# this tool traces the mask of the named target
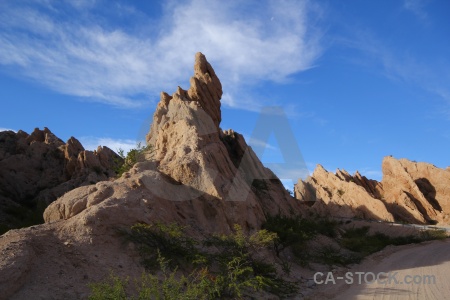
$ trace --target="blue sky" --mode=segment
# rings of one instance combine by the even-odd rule
[[[433,163],[439,167],[450,166],[450,2],[445,0],[363,1],[217,1],[195,0],[178,1],[52,0],[6,0],[0,2],[0,92],[1,106],[0,129],[32,131],[36,127],[47,127],[64,140],[75,135],[89,150],[99,145],[128,149],[147,133],[161,90],[172,94],[178,85],[186,89],[193,70],[194,53],[203,51],[223,83],[222,115],[222,129],[232,128],[250,138],[263,108],[267,106],[281,106],[286,114],[293,135],[292,148],[298,147],[309,170],[319,163],[329,170],[340,168],[353,172],[357,170],[370,178],[381,179],[381,160],[386,155]],[[261,157],[266,164],[284,162],[276,137],[272,135]],[[265,141],[253,140],[255,146]]]

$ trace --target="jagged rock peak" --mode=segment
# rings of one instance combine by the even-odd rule
[[[191,101],[198,101],[200,105],[208,114],[213,120],[217,127],[219,126],[221,119],[220,100],[222,96],[222,85],[214,70],[202,53],[198,52],[195,56],[194,75],[190,80],[190,87],[187,93]]]
[[[154,140],[157,132],[164,124],[167,118],[174,119],[175,112],[168,116],[169,105],[172,101],[177,103],[170,109],[173,111],[186,109],[187,106],[196,109],[201,108],[211,120],[218,132],[221,119],[220,100],[222,96],[222,85],[214,70],[202,53],[198,52],[195,56],[194,75],[190,80],[190,86],[188,90],[184,90],[179,86],[174,94],[171,96],[165,92],[161,92],[160,101],[155,112],[154,119],[151,130],[147,136],[147,142]],[[186,113],[179,113],[182,115],[176,117],[186,119]],[[184,104],[182,108],[180,104]]]
[[[381,182],[368,179],[357,172],[352,176],[343,170],[337,170],[335,174],[327,172],[322,166],[318,165],[312,176],[305,181],[300,180],[295,187],[295,195],[298,199],[307,200],[319,200],[312,206],[317,212],[334,216],[372,218],[380,220],[389,220],[393,218],[398,221],[420,224],[433,224],[437,223],[444,224],[449,224],[450,201],[450,175],[447,169],[440,169],[430,163],[416,162],[405,159],[398,159],[388,156],[383,159],[382,168],[383,178]]]
[[[31,134],[21,130],[16,133],[12,131],[0,132],[0,228],[14,228],[21,227],[26,214],[20,214],[10,213],[16,210],[25,211],[38,215],[40,207],[46,206],[68,191],[76,187],[81,186],[108,179],[115,176],[115,167],[121,158],[110,149],[106,147],[100,147],[95,151],[85,150],[78,140],[72,137],[65,143],[47,128],[42,129],[35,128]]]

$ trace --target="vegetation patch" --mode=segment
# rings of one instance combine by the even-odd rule
[[[268,190],[268,187],[266,181],[262,179],[254,179],[252,183],[252,187],[257,191],[262,192],[264,192]]]
[[[137,279],[120,278],[112,274],[104,281],[91,284],[91,299],[238,299],[254,297],[256,291],[265,291],[283,297],[295,295],[298,290],[297,283],[285,280],[276,270],[281,270],[288,275],[291,271],[291,262],[307,265],[313,261],[331,266],[359,263],[364,256],[380,250],[389,245],[400,245],[420,242],[425,240],[446,238],[446,233],[442,231],[427,231],[418,236],[390,237],[381,233],[369,234],[369,227],[353,228],[347,229],[338,236],[338,222],[322,219],[309,219],[277,215],[268,218],[262,229],[251,234],[245,234],[241,227],[236,224],[232,233],[225,235],[214,235],[198,240],[186,235],[186,229],[176,224],[137,224],[122,232],[126,238],[137,245],[147,272]],[[314,248],[307,244],[319,235],[332,243]],[[280,259],[280,263],[270,263],[267,255],[273,249]],[[286,253],[280,254],[286,248],[297,260],[285,260]]]
[[[305,254],[304,253],[306,242],[314,238],[318,234],[322,234],[331,237],[336,237],[336,230],[338,223],[327,219],[319,219],[317,220],[302,218],[298,216],[294,217],[289,217],[281,215],[268,216],[262,227],[267,230],[276,233],[277,237],[274,241],[274,248],[278,257],[280,252],[289,247],[293,249],[293,254],[300,258],[304,258]]]
[[[198,264],[205,261],[204,255],[197,248],[198,243],[194,239],[189,237],[184,234],[184,228],[175,224],[170,224],[156,223],[151,225],[147,224],[137,224],[131,227],[131,230],[123,232],[128,239],[137,245],[145,267],[151,270],[160,266],[158,259],[158,253],[162,253],[163,257],[169,260],[171,267],[183,266],[191,264]]]
[[[28,227],[44,223],[43,214],[46,208],[46,204],[42,202],[38,202],[38,203],[30,207],[21,204],[8,206],[4,209],[4,213],[9,216],[8,225],[4,224],[0,224],[0,234],[2,234],[10,229],[15,229]]]
[[[413,235],[395,237],[391,237],[379,232],[373,234],[369,234],[370,226],[363,226],[365,227],[347,229],[343,234],[340,243],[342,246],[354,252],[359,253],[364,256],[377,252],[389,245],[402,245],[414,243],[418,243],[429,240],[442,239],[447,238],[446,232],[442,230],[429,230],[421,232],[417,236]]]
[[[129,278],[121,278],[111,273],[108,279],[98,283],[90,284],[91,292],[88,300],[123,299],[134,299],[138,300],[151,299],[184,300],[198,300],[214,299],[221,295],[217,289],[214,278],[212,278],[207,269],[202,269],[196,270],[187,276],[169,270],[169,262],[159,255],[158,261],[161,271],[161,277],[148,273],[144,273],[140,278],[134,280],[132,285]]]
[[[115,166],[114,170],[118,177],[121,177],[123,173],[128,172],[137,162],[145,160],[145,156],[148,154],[153,154],[154,150],[152,145],[148,145],[144,146],[138,143],[136,148],[131,149],[125,156],[124,150],[120,148],[117,150],[120,158],[116,159],[115,162],[116,168]]]
[[[201,242],[185,236],[184,228],[174,224],[165,225],[160,223],[151,225],[145,224],[136,224],[130,230],[122,231],[128,239],[138,245],[145,266],[150,270],[162,272],[162,279],[158,279],[157,275],[144,274],[134,291],[134,296],[126,293],[126,288],[129,284],[128,279],[121,279],[113,275],[106,281],[90,285],[92,292],[90,299],[112,299],[114,293],[122,297],[129,297],[121,299],[239,299],[256,291],[264,290],[282,297],[297,292],[297,284],[287,281],[277,274],[276,266],[265,261],[261,253],[272,247],[277,235],[267,230],[260,230],[250,235],[246,235],[240,226],[235,225],[233,233],[226,235],[217,235],[209,236]],[[169,291],[173,292],[172,296],[167,296]],[[186,271],[190,274],[185,276]]]

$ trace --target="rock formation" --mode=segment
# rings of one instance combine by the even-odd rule
[[[393,221],[391,220],[420,224],[449,224],[450,202],[450,173],[446,170],[438,168],[430,164],[412,162],[405,159],[398,160],[390,156],[384,158],[382,165],[383,178],[381,182],[368,179],[357,172],[353,176],[344,171],[339,170],[334,174],[325,171],[322,166],[318,166],[311,177],[305,181],[299,180],[294,190],[296,198],[308,201],[318,200],[312,204],[312,209],[321,214],[339,217],[360,218]]]
[[[354,177],[344,171],[338,170],[335,175],[326,171],[322,166],[318,165],[311,177],[305,182],[299,181],[294,189],[294,193],[295,197],[305,200],[316,200],[312,207],[315,211],[322,215],[326,215],[349,218],[379,219],[380,220],[393,221],[394,219],[391,213],[389,213],[384,203],[374,197],[362,186],[355,182]]]
[[[96,151],[86,151],[77,139],[72,137],[65,143],[54,135],[47,127],[40,131],[37,127],[30,135],[21,130],[16,133],[11,131],[0,132],[0,226],[5,230],[9,228],[16,228],[39,220],[26,220],[27,217],[36,217],[36,214],[42,214],[44,208],[66,192],[77,187],[94,183],[107,179],[115,174],[113,170],[115,162],[121,158],[108,148],[99,146]]]
[[[45,298],[50,295],[54,298],[65,299],[85,297],[88,290],[87,283],[104,277],[112,268],[118,275],[139,276],[143,270],[132,244],[124,245],[122,240],[117,234],[117,229],[128,228],[136,223],[173,222],[186,226],[190,234],[200,236],[209,233],[227,233],[237,223],[247,232],[259,230],[267,214],[299,214],[302,210],[302,203],[290,196],[279,180],[269,169],[265,168],[241,135],[231,130],[222,131],[219,126],[221,119],[220,109],[221,85],[213,69],[202,53],[196,53],[194,75],[191,79],[191,86],[187,91],[180,88],[171,96],[162,92],[147,139],[155,151],[115,181],[103,181],[72,190],[48,206],[44,214],[46,224],[20,230],[11,231],[0,237],[0,298],[9,296],[13,299]],[[69,170],[76,170],[73,158],[65,165]],[[67,157],[75,157],[67,150]]]
[[[381,183],[384,191],[383,195],[388,207],[398,218],[409,222],[434,223],[440,223],[449,224],[450,202],[450,173],[431,164],[421,162],[417,163],[404,159],[397,160],[391,157],[386,157],[382,163],[383,177]]]

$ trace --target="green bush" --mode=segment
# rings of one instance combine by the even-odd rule
[[[256,191],[261,192],[265,192],[269,189],[268,188],[266,181],[262,179],[254,179],[252,183],[252,186]]]
[[[425,230],[427,231],[422,231],[420,235],[420,239],[424,241],[431,240],[442,240],[448,238],[448,236],[447,231],[443,230]]]
[[[295,255],[299,258],[304,258],[303,253],[305,249],[306,242],[312,239],[318,234],[326,235],[332,237],[336,237],[336,231],[337,223],[326,219],[315,220],[302,218],[298,216],[293,217],[289,217],[281,215],[268,216],[262,227],[277,234],[277,238],[274,242],[275,251],[278,257],[282,250],[288,247],[292,247],[294,255]]]
[[[343,254],[340,250],[333,246],[329,245],[318,249],[314,259],[329,266],[337,265],[346,266],[350,264],[359,263],[363,257],[361,255],[353,254]]]
[[[173,223],[168,225],[161,223],[156,223],[151,225],[145,224],[137,224],[131,227],[131,230],[126,232],[126,235],[128,239],[138,245],[140,254],[143,259],[144,266],[149,269],[155,269],[158,265],[158,250],[162,253],[165,258],[169,259],[172,268],[181,265],[201,263],[205,261],[204,255],[196,248],[197,242],[184,234],[184,228]]]
[[[372,235],[368,234],[370,227],[368,226],[363,226],[365,227],[347,229],[343,234],[340,242],[342,246],[354,252],[362,253],[360,254],[364,255],[368,255],[381,250],[388,245],[395,243],[389,236],[381,233],[376,233]]]
[[[283,296],[297,292],[296,284],[283,280],[277,273],[274,265],[263,261],[262,259],[257,257],[258,251],[264,248],[272,247],[277,237],[276,233],[264,229],[260,230],[249,236],[245,235],[239,225],[235,225],[233,234],[228,235],[212,236],[204,242],[204,245],[210,249],[210,265],[219,264],[218,274],[230,274],[226,277],[220,276],[222,294],[231,297],[236,295],[240,297],[239,289],[244,287],[256,290],[262,289],[279,296]]]
[[[377,232],[371,235],[368,234],[369,230],[369,226],[363,226],[365,227],[347,229],[342,236],[341,243],[342,246],[352,251],[367,255],[381,250],[388,245],[402,245],[414,243],[418,243],[429,240],[442,239],[447,238],[446,232],[442,230],[429,230],[421,232],[420,234],[416,236],[412,235],[395,237],[390,237],[382,233]]]
[[[0,223],[0,235],[4,234],[5,233],[10,230],[10,227],[5,224]]]
[[[127,285],[129,280],[128,279],[121,279],[120,277],[116,276],[111,272],[109,278],[103,282],[95,283],[89,285],[91,291],[91,295],[89,296],[89,300],[104,300],[108,299],[115,300],[124,300],[128,299],[127,295],[125,291]]]
[[[115,161],[116,167],[114,170],[119,178],[122,174],[129,171],[137,162],[145,160],[145,154],[153,154],[153,147],[150,145],[143,146],[139,142],[136,147],[132,149],[125,155],[124,150],[119,148],[117,151],[120,158]]]
[[[239,225],[234,225],[234,231],[228,235],[215,235],[205,238],[204,242],[200,243],[192,238],[186,237],[183,228],[175,224],[168,225],[157,223],[152,225],[138,224],[132,226],[131,230],[122,231],[132,241],[137,244],[145,266],[151,269],[161,265],[160,258],[168,259],[164,266],[177,270],[180,266],[185,270],[193,270],[197,277],[200,272],[207,272],[208,276],[214,279],[209,291],[215,295],[212,299],[223,297],[236,297],[240,298],[251,290],[265,290],[280,295],[297,292],[296,284],[284,280],[278,276],[275,266],[265,262],[258,256],[263,248],[271,247],[277,235],[264,229],[247,236]],[[203,286],[207,283],[203,281]]]
[[[158,276],[146,273],[142,274],[141,278],[134,280],[134,286],[131,286],[128,278],[123,279],[111,273],[108,279],[102,282],[90,284],[91,294],[88,300],[111,300],[134,299],[138,300],[153,299],[176,300],[198,300],[215,299],[220,297],[220,292],[217,286],[217,280],[205,269],[196,270],[187,276],[178,274],[176,270],[172,271],[168,270],[169,261],[159,255],[158,260],[159,265],[162,272],[162,279],[158,279]]]
[[[14,228],[23,228],[44,223],[43,214],[47,206],[44,202],[38,202],[37,204],[29,206],[18,204],[20,205],[9,206],[3,210],[4,212],[11,217],[11,221],[8,223],[9,227]]]

